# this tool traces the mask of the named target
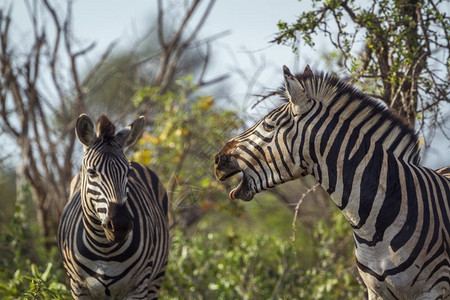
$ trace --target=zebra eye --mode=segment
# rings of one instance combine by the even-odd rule
[[[88,167],[87,172],[90,177],[97,177],[98,175],[94,168],[89,168]]]
[[[262,124],[263,128],[266,132],[270,132],[274,130],[275,128],[274,126],[270,125],[264,120],[263,120]]]

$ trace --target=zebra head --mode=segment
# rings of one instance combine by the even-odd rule
[[[85,219],[92,224],[100,224],[108,240],[114,242],[122,242],[128,235],[132,228],[132,218],[126,206],[128,193],[128,177],[131,169],[130,164],[124,153],[124,148],[134,143],[141,134],[144,123],[143,115],[137,119],[129,126],[115,134],[115,127],[106,116],[102,115],[98,121],[96,131],[94,133],[94,125],[91,119],[83,113],[78,119],[76,125],[76,136],[83,145],[84,153],[80,175],[81,179],[81,200]]]
[[[288,101],[283,105],[273,110],[249,129],[228,141],[215,158],[215,175],[221,181],[225,180],[238,173],[242,172],[242,179],[238,186],[229,193],[231,199],[237,198],[250,202],[256,193],[288,181],[293,180],[307,174],[307,168],[297,143],[301,132],[300,128],[303,116],[315,105],[307,96],[301,82],[301,78],[308,78],[314,75],[308,66],[302,74],[294,77],[286,66],[283,67],[285,81],[284,92]]]

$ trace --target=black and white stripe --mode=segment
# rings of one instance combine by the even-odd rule
[[[258,192],[308,174],[315,176],[348,220],[354,231],[356,262],[362,278],[368,289],[370,299],[450,299],[450,171],[447,167],[436,171],[420,166],[418,140],[414,132],[383,105],[330,75],[313,74],[308,67],[303,73],[293,77],[285,66],[285,93],[287,103],[274,110],[248,130],[229,141],[215,158],[215,172],[218,179],[224,180],[239,172],[243,174],[241,183],[229,193],[231,199],[237,198],[249,201]]]
[[[135,162],[129,162],[124,155],[123,149],[134,142],[140,134],[143,124],[143,117],[139,118],[129,127],[116,134],[114,126],[105,116],[100,117],[95,136],[92,121],[85,115],[81,115],[76,126],[77,136],[85,148],[81,171],[72,181],[69,201],[64,210],[58,229],[58,245],[70,282],[72,295],[76,299],[157,299],[159,289],[163,281],[167,263],[169,242],[167,212],[168,199],[164,188],[156,175],[148,168]]]

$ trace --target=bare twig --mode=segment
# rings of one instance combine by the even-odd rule
[[[263,95],[253,95],[259,98],[253,105],[251,108],[252,109],[256,107],[259,104],[265,100],[274,96],[280,96],[280,91],[276,90]]]
[[[294,242],[295,242],[296,224],[297,219],[298,215],[299,208],[302,203],[304,199],[309,193],[314,192],[315,192],[320,183],[317,183],[305,191],[300,197],[294,209],[294,217],[292,223],[292,230],[291,241]]]

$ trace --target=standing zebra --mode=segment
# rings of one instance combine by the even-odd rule
[[[419,165],[418,140],[414,132],[392,113],[373,99],[331,76],[315,74],[307,67],[303,73],[294,77],[284,66],[285,86],[283,90],[288,102],[275,109],[249,129],[228,141],[215,158],[215,175],[220,180],[224,180],[242,171],[242,182],[230,192],[230,198],[250,201],[256,193],[308,174],[313,175],[328,193],[351,225],[354,233],[356,263],[363,280],[368,289],[369,299],[450,299],[450,180],[432,170]]]
[[[124,148],[134,143],[141,134],[145,119],[141,116],[126,128],[115,134],[115,127],[105,115],[98,119],[96,134],[94,134],[94,124],[87,115],[83,114],[78,119],[76,125],[76,135],[85,150],[80,173],[74,177],[71,184],[69,201],[64,210],[58,229],[58,247],[70,280],[71,291],[74,299],[150,299],[157,298],[159,289],[163,281],[167,264],[169,243],[167,214],[168,202],[165,190],[158,178],[149,168],[135,162],[129,162],[124,154]]]

